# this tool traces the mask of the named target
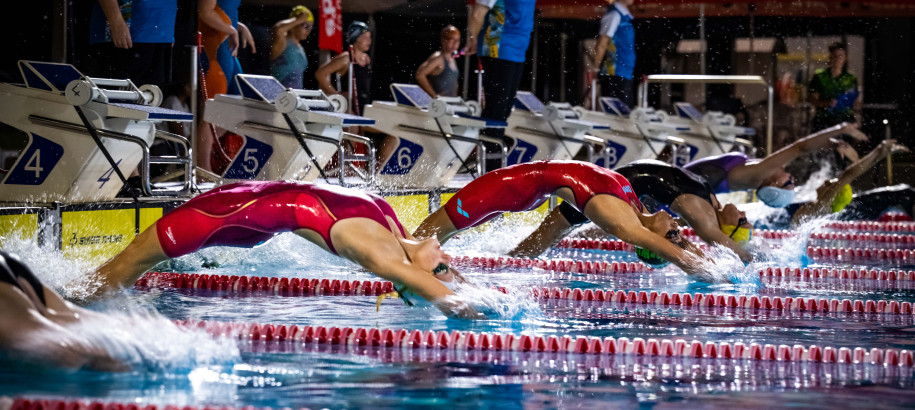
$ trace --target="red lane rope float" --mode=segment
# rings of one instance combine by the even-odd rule
[[[844,230],[867,231],[902,232],[915,233],[915,222],[889,222],[867,221],[837,221],[826,224],[824,227],[828,229]]]
[[[913,304],[909,302],[900,302],[893,300],[862,300],[782,297],[776,296],[695,294],[651,291],[638,291],[545,287],[530,290],[533,296],[548,299],[562,299],[667,306],[695,306],[781,310],[804,312],[873,313],[913,315]],[[370,281],[353,281],[334,279],[310,279],[216,275],[204,275],[180,273],[163,273],[151,272],[136,282],[138,288],[150,287],[217,290],[231,291],[240,293],[251,292],[270,292],[287,296],[332,295],[372,296],[393,291],[392,282]]]
[[[255,407],[248,407],[240,408],[220,406],[219,407],[207,406],[203,407],[167,405],[159,406],[151,404],[146,404],[107,402],[80,400],[51,400],[20,398],[15,398],[9,410],[14,410],[232,410],[236,409],[243,410],[255,410]],[[262,410],[269,410],[269,407],[259,408]]]
[[[549,260],[505,257],[478,257],[458,256],[452,258],[452,266],[459,267],[475,267],[487,269],[516,268],[538,269],[555,272],[566,272],[590,274],[605,274],[628,273],[646,272],[654,270],[642,262],[616,262],[594,261],[580,261],[560,259]]]
[[[912,217],[907,214],[903,212],[886,212],[879,217],[877,221],[884,222],[892,222],[913,221]]]
[[[873,248],[864,249],[860,248],[811,246],[807,248],[807,256],[815,262],[852,263],[856,262],[863,263],[868,262],[885,263],[908,264],[915,264],[915,250],[911,249]]]
[[[886,245],[907,246],[915,246],[915,235],[885,234],[846,232],[819,232],[811,234],[810,240],[839,240],[850,241],[858,243],[865,242],[869,242]]]
[[[814,262],[835,262],[839,263],[862,262],[894,263],[901,264],[915,264],[915,249],[868,248],[829,247],[809,246],[806,253]],[[622,241],[614,240],[582,239],[563,239],[556,248],[577,249],[611,250],[630,250],[631,246]],[[915,237],[911,240],[906,239],[907,243],[912,240],[915,244]]]
[[[848,280],[877,281],[893,283],[902,283],[915,282],[915,271],[863,269],[829,268],[768,267],[759,271],[760,278],[783,278],[809,280],[814,279],[835,279]]]
[[[601,355],[625,354],[662,357],[686,357],[764,361],[837,363],[858,363],[915,368],[915,358],[911,351],[897,349],[829,347],[793,345],[749,344],[678,339],[604,338],[579,336],[575,338],[568,336],[539,336],[473,332],[453,330],[449,333],[445,331],[338,327],[230,323],[188,321],[177,321],[179,326],[202,329],[216,337],[224,336],[253,341],[296,342],[350,346],[380,346],[397,348],[513,351],[522,352],[560,352]]]
[[[137,288],[163,288],[200,289],[241,293],[258,292],[268,292],[278,294],[294,296],[323,295],[358,295],[375,296],[393,291],[393,283],[384,281],[362,281],[354,280],[291,278],[226,275],[218,275],[158,272],[149,272],[138,280],[133,286]]]
[[[650,291],[635,291],[570,288],[549,288],[545,287],[531,290],[533,296],[547,299],[625,303],[671,307],[675,306],[690,307],[694,306],[778,310],[797,312],[826,313],[873,313],[913,315],[913,306],[912,302],[901,302],[893,300],[862,300],[811,298],[785,296],[729,295],[694,293],[696,294]]]

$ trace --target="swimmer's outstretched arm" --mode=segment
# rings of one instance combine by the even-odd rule
[[[728,180],[732,190],[756,189],[775,173],[792,161],[799,157],[829,146],[833,137],[845,134],[850,136],[859,141],[868,141],[868,136],[860,131],[856,125],[844,122],[807,136],[769,155],[761,161],[734,168],[729,175]]]
[[[513,257],[528,258],[535,258],[539,256],[566,236],[576,228],[563,215],[559,208],[557,207],[551,211],[540,225],[527,237],[518,244],[514,249],[509,252],[509,256]]]
[[[485,318],[472,307],[459,299],[446,287],[429,273],[417,267],[406,257],[403,249],[395,237],[380,225],[369,223],[359,223],[359,217],[339,221],[331,232],[331,238],[339,255],[357,263],[378,276],[410,288],[413,292],[431,303],[448,316],[476,319]]]
[[[706,272],[702,268],[703,260],[707,263],[712,263],[697,248],[693,248],[688,251],[675,245],[665,238],[651,231],[642,225],[639,215],[629,204],[618,198],[608,195],[598,195],[590,199],[585,208],[584,215],[605,231],[630,244],[648,249],[678,266],[692,277],[706,277]]]
[[[0,350],[8,351],[18,358],[44,363],[49,363],[68,368],[77,368],[88,367],[96,370],[109,371],[127,371],[129,366],[105,353],[104,349],[93,345],[86,339],[80,336],[66,325],[58,323],[39,312],[33,301],[21,290],[5,284],[0,284],[0,330]],[[46,289],[46,295],[54,292]],[[69,320],[65,323],[75,323],[75,321]],[[79,311],[83,310],[73,307]]]
[[[444,206],[442,206],[426,218],[412,234],[415,238],[426,239],[435,236],[442,245],[451,237],[458,232],[457,228],[453,224],[446,212]]]
[[[891,139],[884,141],[865,156],[848,167],[836,178],[826,182],[817,189],[817,200],[803,205],[796,211],[792,218],[792,224],[796,225],[811,217],[825,215],[830,211],[833,200],[845,185],[849,184],[869,170],[879,161],[895,152],[906,152],[910,150],[905,146],[897,143],[896,140]]]
[[[123,287],[129,287],[147,271],[159,263],[169,259],[162,249],[157,233],[157,225],[153,224],[141,233],[122,251],[107,261],[96,270],[93,274],[103,285],[88,299],[94,299],[110,291]]]
[[[743,262],[750,262],[753,258],[752,254],[739,245],[731,238],[721,231],[713,205],[698,196],[690,194],[684,194],[677,197],[671,205],[671,209],[678,213],[693,229],[698,236],[707,243],[712,243],[722,245],[728,248],[738,255]],[[717,206],[717,199],[714,200]]]

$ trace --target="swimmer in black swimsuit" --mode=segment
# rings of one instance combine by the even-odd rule
[[[678,167],[652,160],[634,162],[615,170],[630,181],[633,189],[648,212],[665,212],[682,217],[695,231],[698,236],[707,242],[720,244],[731,249],[745,262],[751,261],[752,255],[742,247],[751,239],[753,227],[747,220],[746,215],[731,204],[721,206],[711,187],[704,178]],[[575,209],[563,203],[553,211],[541,225],[512,252],[512,256],[537,256],[568,233],[576,226],[590,221]],[[682,247],[690,247],[690,243],[679,235],[679,230],[671,230],[667,236],[667,240]],[[639,258],[651,265],[663,266],[664,261],[657,261],[657,255],[644,255],[636,253]]]
[[[84,319],[100,314],[77,307],[62,299],[60,295],[43,285],[28,268],[16,257],[0,250],[0,352],[16,359],[73,368],[89,367],[96,370],[117,371],[127,370],[127,365],[112,357],[103,349],[94,345],[74,331],[71,326],[80,324]]]

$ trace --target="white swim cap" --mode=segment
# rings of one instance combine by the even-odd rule
[[[788,206],[792,201],[795,195],[795,191],[791,189],[778,188],[773,186],[765,186],[760,188],[756,192],[757,196],[762,202],[771,207],[779,208]]]

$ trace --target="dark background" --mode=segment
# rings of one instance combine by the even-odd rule
[[[908,145],[915,145],[915,100],[915,63],[911,57],[915,52],[913,36],[915,18],[905,17],[832,18],[828,17],[773,17],[757,16],[754,23],[755,37],[784,37],[838,35],[857,35],[865,38],[865,60],[867,77],[859,79],[866,90],[864,104],[896,104],[898,111],[864,112],[864,132],[882,139],[885,128],[877,121],[889,120],[895,137]],[[344,14],[344,27],[352,20],[373,20],[377,30],[373,47],[373,94],[375,99],[390,99],[388,84],[392,82],[414,82],[413,73],[420,63],[439,47],[439,30],[448,23],[463,29],[466,24],[466,9],[463,1],[443,0],[429,6],[430,2],[417,2],[372,14]],[[50,60],[57,54],[53,39],[62,37],[62,17],[57,0],[17,1],[17,12],[8,12],[0,25],[0,34],[7,44],[0,58],[0,81],[21,82],[16,62],[21,59]],[[540,47],[537,62],[528,62],[530,67],[537,63],[538,80],[533,92],[544,101],[558,100],[560,93],[560,35],[568,35],[566,51],[566,100],[574,104],[582,102],[584,85],[579,81],[578,41],[596,36],[599,20],[566,20],[537,18],[535,40]],[[637,37],[637,56],[636,77],[660,72],[661,56],[680,39],[699,38],[697,18],[637,18],[635,22]],[[269,27],[276,21],[286,17],[289,9],[285,6],[241,4],[240,19],[250,27],[255,38],[258,52],[252,55],[246,48],[238,54],[243,68],[247,73],[269,74]],[[706,28],[709,49],[707,63],[707,74],[731,74],[731,46],[735,37],[747,37],[749,20],[745,17],[707,17]],[[188,45],[195,43],[196,19],[196,0],[179,2],[172,70],[168,77],[176,84],[188,80],[190,71]],[[72,1],[68,3],[69,23],[66,60],[79,68],[86,63],[80,58],[87,46],[87,26],[89,11],[95,1]],[[317,34],[315,29],[304,46],[310,60],[305,79],[305,89],[317,87],[313,75],[318,65]],[[709,101],[719,97],[729,97],[731,90],[730,86],[708,86]],[[530,69],[522,80],[521,90],[531,89]],[[657,102],[657,96],[651,93],[649,103]],[[476,81],[471,78],[471,91]]]

